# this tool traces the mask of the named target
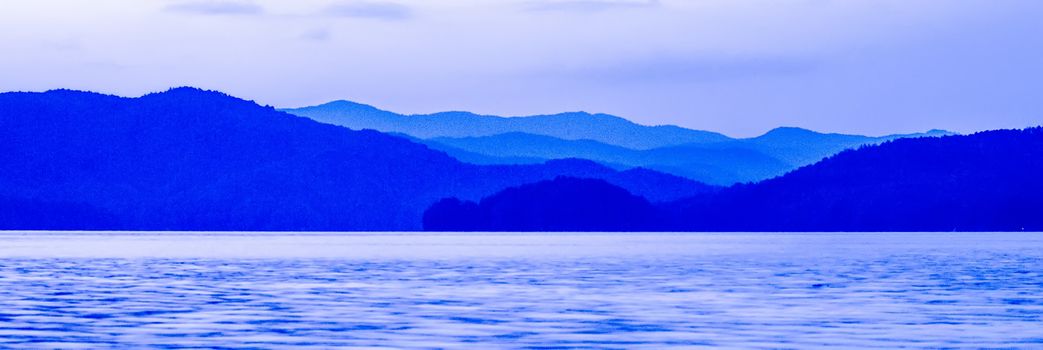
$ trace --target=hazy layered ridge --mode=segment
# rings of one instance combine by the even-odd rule
[[[221,346],[321,348],[359,346],[388,346],[397,348],[468,347],[521,348],[544,347],[681,348],[704,347],[767,348],[933,348],[956,347],[1033,348],[1043,345],[1037,331],[1043,321],[1042,242],[1040,234],[841,234],[615,235],[611,234],[349,235],[319,234],[51,234],[0,234],[0,304],[0,346],[18,348]]]
[[[663,147],[646,150],[636,150],[589,140],[565,140],[547,136],[519,133],[509,133],[491,136],[467,138],[434,138],[421,142],[443,150],[461,160],[469,158],[467,154],[459,154],[456,150],[495,157],[501,163],[525,162],[530,159],[550,159],[573,158],[587,159],[618,168],[643,167],[684,177],[706,183],[725,186],[740,182],[757,181],[780,175],[795,167],[791,164],[758,150],[731,142],[702,143]],[[447,149],[441,145],[452,147]]]
[[[509,189],[476,202],[443,200],[428,210],[424,223],[432,230],[514,231],[519,230],[546,231],[572,230],[581,231],[865,231],[1043,231],[1043,145],[1043,127],[1021,130],[998,130],[963,136],[905,139],[843,152],[820,162],[763,182],[733,186],[719,191],[662,204],[636,203],[626,196],[614,195],[623,190],[601,181],[559,178]],[[607,212],[630,213],[611,217],[615,227],[608,227],[594,220],[597,211],[589,208],[600,208]],[[567,200],[559,199],[560,193],[584,192]],[[525,215],[526,221],[515,220]]]
[[[424,115],[403,115],[378,109],[371,106],[348,101],[336,101],[319,106],[285,109],[286,112],[311,118],[321,122],[345,126],[355,129],[371,129],[386,132],[398,132],[421,138],[446,137],[472,137],[496,135],[511,132],[519,132],[551,136],[568,140],[592,140],[635,149],[645,149],[696,142],[711,142],[729,140],[726,136],[712,132],[687,129],[675,126],[642,126],[616,116],[578,112],[550,115],[506,118],[497,116],[479,115],[467,112],[446,112]]]
[[[137,98],[128,98],[65,90],[42,93],[0,93],[0,137],[3,141],[0,164],[0,228],[19,229],[296,230],[420,230],[423,210],[442,197],[479,198],[507,187],[565,175],[607,179],[653,200],[671,200],[713,189],[685,179],[648,171],[619,172],[589,161],[565,160],[533,165],[477,166],[460,162],[445,154],[409,140],[372,131],[355,131],[302,118],[215,92],[181,88]]]
[[[672,126],[642,126],[614,116],[578,112],[544,116],[512,117],[483,116],[464,112],[451,112],[426,115],[402,115],[349,101],[338,101],[318,106],[284,110],[327,123],[353,128],[405,134],[463,161],[479,164],[528,164],[550,159],[579,158],[593,160],[616,168],[641,167],[662,171],[706,183],[720,185],[758,181],[777,176],[844,150],[899,138],[947,135],[946,131],[934,130],[923,134],[893,135],[878,137],[820,133],[798,128],[778,128],[758,137],[743,139],[734,139],[715,133]]]

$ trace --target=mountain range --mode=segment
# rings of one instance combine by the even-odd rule
[[[420,115],[404,115],[382,110],[368,105],[342,100],[315,106],[282,110],[289,113],[306,117],[322,122],[357,129],[372,129],[377,131],[402,133],[423,139],[438,137],[476,137],[497,135],[512,132],[518,132],[545,135],[567,140],[592,140],[634,149],[647,149],[691,143],[726,141],[728,137],[718,133],[688,129],[675,126],[642,126],[613,115],[578,112],[522,117],[499,117],[457,111]]]
[[[765,180],[812,163],[844,150],[900,138],[949,135],[947,131],[933,130],[923,133],[877,137],[820,133],[798,128],[778,128],[758,137],[742,139],[731,138],[721,134],[672,126],[644,126],[610,115],[578,112],[526,117],[504,117],[477,115],[465,112],[449,112],[424,115],[403,115],[348,101],[337,101],[317,106],[283,110],[323,122],[358,129],[369,129],[405,135],[434,149],[441,150],[461,161],[477,164],[536,164],[552,159],[578,158],[591,160],[619,169],[642,167],[680,176],[701,182],[721,186]]]
[[[243,230],[421,230],[423,211],[442,197],[477,199],[503,189],[564,175],[605,180],[651,200],[673,200],[718,188],[646,169],[618,171],[587,160],[557,160],[539,164],[482,166],[460,162],[444,153],[400,137],[369,130],[356,131],[303,118],[220,93],[190,88],[177,88],[132,99],[66,89],[39,93],[0,93],[0,202],[0,229]]]
[[[636,201],[622,189],[599,180],[562,178],[512,188],[477,202],[445,199],[429,209],[425,217],[426,229],[435,230],[631,231],[912,231],[1043,231],[1043,127],[1021,130],[996,130],[969,135],[896,140],[846,151],[780,177],[753,184],[743,184],[669,203],[651,203]],[[608,228],[602,223],[593,221],[574,208],[599,208],[605,212],[624,213],[612,218],[615,228]],[[566,187],[584,194],[561,206],[559,192]],[[525,213],[527,220],[519,221],[507,213]]]
[[[964,136],[914,137],[899,135],[882,138],[817,133],[786,127],[752,139],[721,139],[697,142],[634,148],[606,142],[612,140],[570,139],[515,130],[480,136],[418,136],[347,128],[302,117],[217,92],[190,88],[178,88],[134,98],[68,90],[0,93],[0,215],[0,229],[268,231],[548,230],[651,231],[932,231],[1043,230],[1043,136],[1043,128],[989,131]],[[736,177],[771,177],[754,183],[715,186],[633,164],[649,162],[666,169],[712,159],[711,155],[736,163],[747,162]],[[556,147],[605,163],[573,158],[548,160]],[[701,164],[708,178],[730,163]],[[776,160],[778,168],[762,168],[760,156]],[[621,139],[642,143],[639,131]],[[811,154],[837,153],[816,162]],[[462,154],[481,164],[461,162]],[[513,152],[495,153],[497,148],[510,148]],[[496,164],[507,159],[521,164]],[[780,169],[806,163],[795,170]]]

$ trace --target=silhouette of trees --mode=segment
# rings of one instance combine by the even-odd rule
[[[555,179],[507,189],[495,195],[483,199],[478,203],[458,200],[454,198],[442,200],[430,208],[425,214],[425,228],[429,230],[450,231],[624,231],[640,230],[654,224],[654,207],[646,200],[601,180],[559,177]]]

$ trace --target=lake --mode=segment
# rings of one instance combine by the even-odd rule
[[[719,234],[512,234],[108,233],[0,232],[0,348],[105,348],[109,347],[218,348],[587,348],[654,349],[677,348],[1043,348],[1043,233]]]

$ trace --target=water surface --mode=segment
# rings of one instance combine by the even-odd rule
[[[1043,235],[1030,233],[814,234],[467,234],[96,233],[0,232],[0,348],[198,347],[293,348],[369,347],[404,348],[712,348],[959,348],[964,347],[1043,348]]]

